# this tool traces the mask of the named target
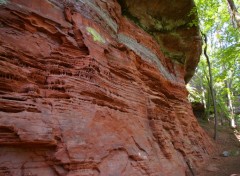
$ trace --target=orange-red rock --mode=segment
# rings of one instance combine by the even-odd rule
[[[184,64],[174,62],[164,55],[153,37],[122,15],[119,3],[115,0],[23,0],[10,0],[0,6],[0,155],[0,175],[25,176],[138,176],[146,175],[151,176],[185,175],[190,172],[188,164],[195,169],[204,162],[211,150],[211,142],[198,124],[192,112],[191,105],[187,100],[188,93],[185,87],[184,77],[188,74],[189,61]],[[188,48],[187,53],[193,53],[198,45],[193,44],[193,48]],[[197,57],[192,59],[193,69],[198,61]],[[166,36],[165,43],[172,39]],[[171,50],[172,44],[166,45]],[[184,35],[189,33],[180,32]]]

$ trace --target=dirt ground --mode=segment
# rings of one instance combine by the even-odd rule
[[[218,136],[214,146],[216,148],[215,152],[211,155],[210,159],[206,164],[195,176],[240,176],[240,130],[234,130],[228,127],[219,126],[218,129]],[[213,124],[209,123],[202,123],[200,122],[201,125],[209,135],[212,139],[213,135]],[[227,155],[224,158],[223,154]]]

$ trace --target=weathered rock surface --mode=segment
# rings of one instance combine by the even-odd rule
[[[153,37],[122,15],[119,3],[115,0],[80,0],[76,1],[52,0],[12,0],[0,6],[0,156],[0,175],[25,176],[125,176],[151,176],[186,175],[189,171],[188,164],[195,168],[202,164],[211,150],[211,142],[198,124],[193,115],[191,105],[187,100],[187,92],[184,79],[188,73],[186,64],[173,61],[163,54],[158,44]],[[161,1],[161,5],[166,5],[173,14],[175,6],[168,6],[168,1]],[[198,44],[192,48],[188,48],[188,53],[194,53]],[[193,69],[198,61],[197,57],[192,59]],[[197,34],[196,29],[188,28],[194,31],[186,34]]]

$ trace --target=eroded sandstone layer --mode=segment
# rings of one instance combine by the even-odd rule
[[[169,0],[149,1],[132,1],[119,2],[115,0],[79,0],[75,1],[55,0],[12,0],[0,5],[0,175],[17,176],[147,176],[183,176],[190,172],[189,166],[195,169],[204,162],[211,150],[211,143],[206,135],[197,123],[187,98],[188,93],[185,87],[185,82],[196,66],[201,45],[196,27],[191,27],[174,22],[175,18],[170,18],[175,25],[167,31],[161,28],[156,33],[147,33],[150,28],[141,28],[146,14],[152,9],[156,19],[160,19],[161,15],[168,17],[166,11],[177,14],[178,18],[184,19],[191,10],[192,5],[191,0],[185,0],[177,1],[179,6],[169,5]],[[124,16],[121,9],[128,8],[128,13],[140,20],[140,27]],[[187,56],[181,63],[167,56],[171,49],[173,54],[182,53]],[[133,8],[139,2],[141,13]],[[178,40],[171,36],[174,30],[178,36]],[[157,15],[158,9],[161,13]],[[183,15],[180,10],[185,11]]]

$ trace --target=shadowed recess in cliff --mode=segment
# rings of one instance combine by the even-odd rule
[[[126,16],[136,24],[148,33],[153,36],[158,43],[160,47],[159,48],[165,55],[174,61],[184,65],[186,73],[185,76],[185,81],[188,82],[193,75],[195,68],[198,64],[199,58],[201,51],[201,39],[199,36],[198,26],[192,25],[193,21],[198,21],[196,12],[194,14],[194,8],[195,6],[193,0],[175,0],[171,1],[163,0],[154,0],[150,1],[146,0],[118,0],[122,8],[122,14]]]

